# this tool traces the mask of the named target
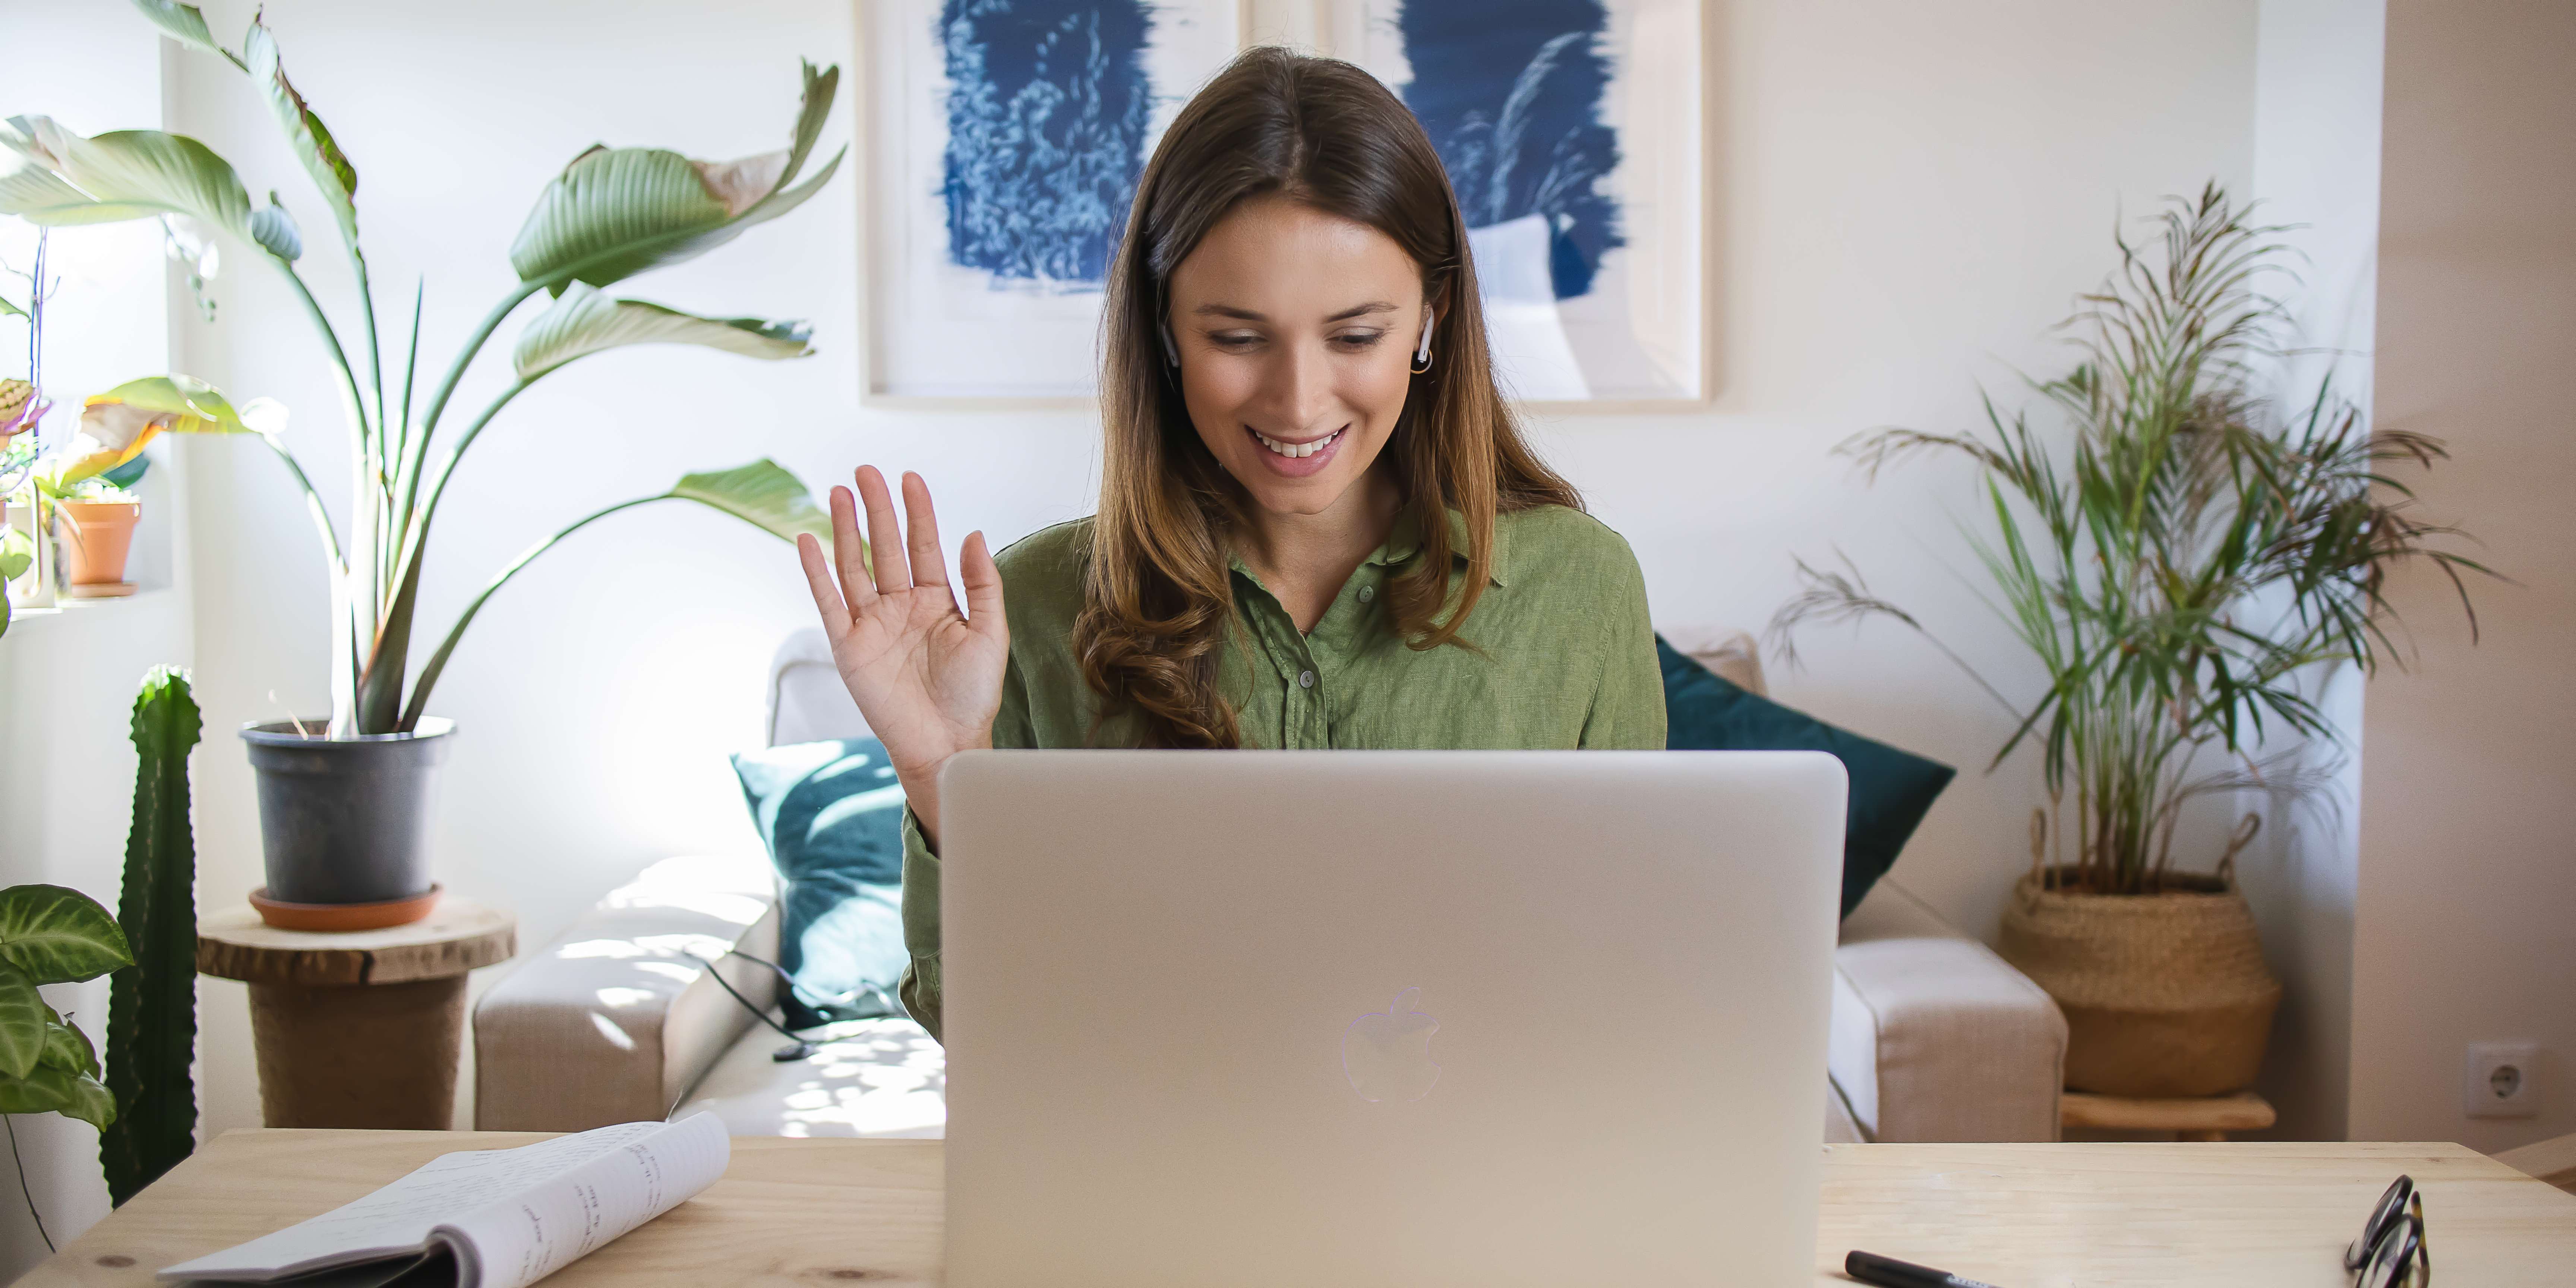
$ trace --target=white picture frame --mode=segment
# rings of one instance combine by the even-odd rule
[[[1099,101],[1129,104],[1089,139],[1115,133],[1132,147],[1137,170],[1187,98],[1239,52],[1252,26],[1249,0],[1016,0],[1004,18],[1073,18],[1090,28],[1073,33],[1086,42],[1105,25],[1113,53],[1125,40],[1135,71],[1101,71],[1097,60],[1077,74],[1043,61],[1062,41],[1035,55],[1011,33],[970,28],[943,44],[942,17],[961,7],[953,0],[865,0],[858,15],[862,157],[863,402],[893,406],[1071,408],[1094,405],[1105,269],[1136,177],[1091,183],[1064,201],[1061,183],[1035,203],[984,201],[1011,182],[1031,182],[996,145],[980,154],[988,161],[961,180],[952,168],[952,101],[962,86],[949,72],[952,53],[979,77],[964,89],[981,95],[986,118],[1006,124],[1022,92],[1054,93],[1050,75]],[[985,209],[1011,211],[1033,205],[1068,213],[1041,236],[975,214],[980,199]],[[1116,126],[1143,101],[1142,133]],[[1103,85],[1110,77],[1139,75],[1144,84]],[[1139,48],[1130,20],[1139,15],[1147,25]]]
[[[1414,106],[1444,156],[1469,222],[1499,379],[1515,400],[1542,411],[1699,411],[1713,402],[1716,383],[1710,140],[1713,97],[1706,0],[1317,0],[1322,51],[1368,69]],[[1481,164],[1475,149],[1511,128],[1518,113],[1514,168]],[[1582,173],[1586,143],[1566,113],[1588,97],[1593,173]],[[1607,238],[1583,196],[1595,196],[1615,212]],[[1530,104],[1553,95],[1555,118],[1532,126]]]

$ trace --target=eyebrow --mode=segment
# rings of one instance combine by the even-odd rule
[[[1253,322],[1267,322],[1267,316],[1259,312],[1222,304],[1211,303],[1199,306],[1193,313],[1202,316],[1218,316]],[[1389,301],[1370,301],[1342,310],[1325,319],[1328,324],[1371,314],[1396,312],[1399,306]]]

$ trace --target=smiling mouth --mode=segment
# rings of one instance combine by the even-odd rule
[[[1247,429],[1265,449],[1277,455],[1291,459],[1301,459],[1315,454],[1331,446],[1346,431],[1347,426],[1321,438],[1300,443],[1290,443],[1274,439],[1253,430]]]

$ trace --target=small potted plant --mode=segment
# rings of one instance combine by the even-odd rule
[[[118,480],[104,475],[87,478],[57,489],[39,485],[55,519],[56,540],[65,557],[66,593],[75,598],[99,598],[132,595],[137,587],[125,578],[133,535],[142,515],[141,499]],[[130,483],[137,472],[129,472],[122,482]]]

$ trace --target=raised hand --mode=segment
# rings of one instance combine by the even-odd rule
[[[855,471],[856,490],[864,505],[873,572],[865,565],[851,490],[835,487],[829,500],[835,541],[829,563],[815,537],[799,535],[798,551],[840,675],[906,788],[907,799],[929,838],[937,839],[937,771],[955,752],[988,747],[998,708],[1009,643],[1000,576],[980,531],[967,536],[960,553],[966,610],[962,613],[951,589],[929,490],[917,474],[902,477],[908,531],[902,530],[881,472],[870,466]]]

